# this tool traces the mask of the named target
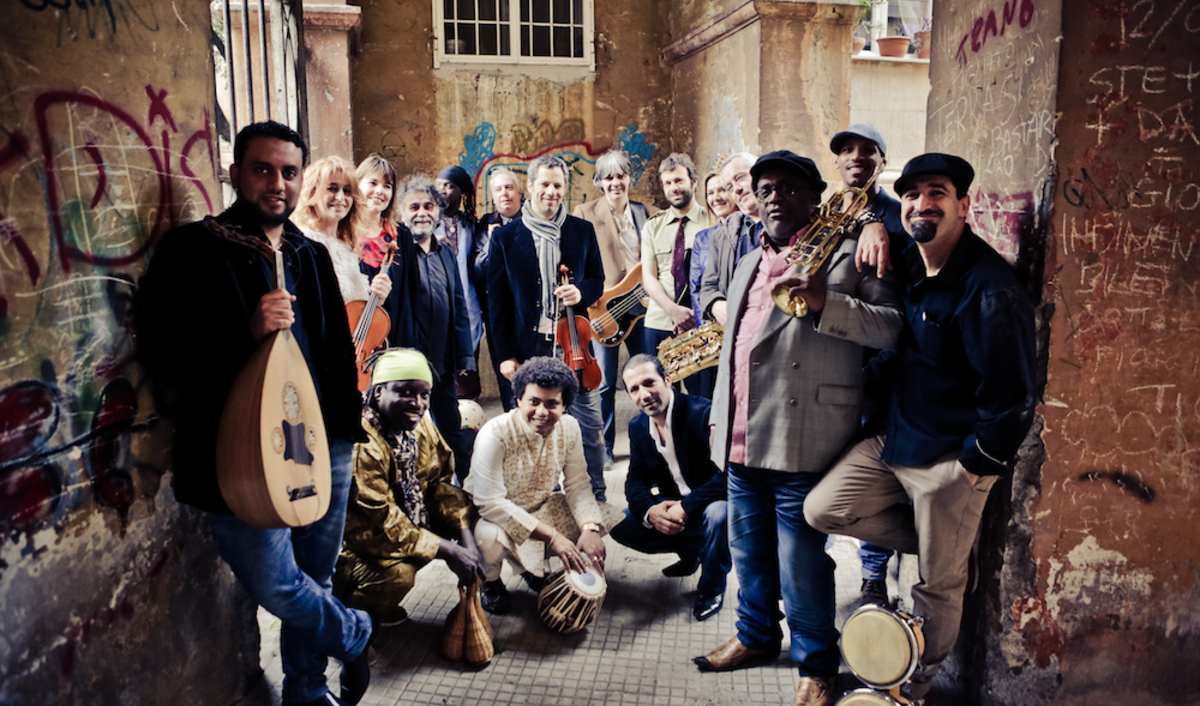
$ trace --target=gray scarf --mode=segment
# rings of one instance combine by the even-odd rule
[[[541,299],[543,314],[552,320],[556,319],[558,302],[557,298],[552,295],[557,286],[558,270],[561,260],[561,251],[560,247],[561,231],[567,215],[564,208],[561,204],[552,221],[545,220],[536,215],[532,209],[530,200],[522,205],[522,220],[532,233],[539,263],[539,267],[542,277],[542,286]]]

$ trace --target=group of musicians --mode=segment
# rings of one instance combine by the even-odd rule
[[[901,703],[926,703],[930,682],[956,640],[972,550],[990,487],[1008,472],[1032,420],[1034,386],[1033,306],[1006,262],[966,225],[973,168],[955,155],[925,153],[906,164],[890,199],[876,183],[887,147],[873,125],[852,125],[830,143],[839,175],[850,191],[821,206],[826,184],[813,160],[786,151],[730,157],[702,182],[686,155],[670,155],[658,173],[670,208],[658,213],[628,199],[634,173],[627,155],[613,150],[597,162],[598,199],[566,214],[568,165],[552,155],[531,162],[523,195],[518,175],[500,168],[486,176],[495,211],[475,221],[473,182],[459,167],[399,182],[387,161],[371,157],[356,169],[326,165],[310,186],[307,148],[299,134],[276,122],[250,124],[237,135],[229,175],[238,200],[221,215],[171,230],[158,244],[139,293],[139,350],[163,414],[175,421],[175,497],[208,513],[217,549],[254,600],[280,619],[285,704],[356,704],[368,688],[368,645],[381,628],[407,619],[402,603],[422,565],[442,558],[463,584],[480,581],[483,608],[498,615],[512,609],[500,568],[507,559],[532,589],[541,589],[551,556],[570,571],[604,573],[605,534],[638,551],[678,554],[665,576],[700,575],[693,612],[702,621],[721,610],[729,568],[738,571],[737,635],[694,662],[705,672],[739,669],[774,661],[782,646],[781,616],[789,623],[791,658],[800,671],[795,706],[830,706],[839,663],[831,560],[825,552],[826,532],[843,534],[918,556],[920,583],[913,588],[914,611],[925,625],[920,667],[894,696]],[[304,528],[263,529],[233,515],[216,479],[217,429],[239,373],[264,339],[290,329],[317,390],[329,445],[332,479],[328,512]],[[507,411],[481,426],[472,448],[461,449],[457,414],[428,414],[441,394],[472,395],[473,360],[487,339]],[[710,320],[724,324],[717,372],[685,393],[653,350],[658,341]],[[587,308],[618,294],[639,271],[658,318],[618,325],[631,355],[618,377],[616,348],[591,344]],[[612,399],[619,380],[640,412],[630,423],[626,512],[607,504],[603,470],[611,460]],[[356,278],[374,308],[394,314],[383,352],[369,357],[357,350],[339,279]],[[289,217],[311,202],[310,225],[359,254],[359,271],[336,266],[335,243],[308,237]],[[328,656],[343,662],[339,696],[329,692],[324,675]],[[262,250],[282,252],[282,276]]]

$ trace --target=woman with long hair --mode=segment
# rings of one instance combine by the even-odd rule
[[[332,260],[344,301],[366,300],[373,291],[383,302],[391,290],[391,280],[384,272],[371,279],[362,272],[359,263],[362,246],[362,198],[353,164],[341,157],[325,157],[310,164],[305,170],[300,197],[293,220],[309,238],[325,246]]]

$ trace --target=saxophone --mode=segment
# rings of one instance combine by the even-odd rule
[[[718,364],[725,327],[714,321],[710,322],[664,341],[658,346],[658,355],[672,381],[679,381],[695,373]]]
[[[849,187],[837,192],[821,205],[805,236],[796,242],[785,255],[788,264],[805,267],[809,273],[818,273],[846,236],[857,229],[875,183],[882,169],[880,165],[867,183],[861,188]],[[772,287],[771,296],[775,304],[783,311],[797,318],[804,317],[808,312],[807,302],[801,297],[791,297],[787,286],[779,284]],[[853,195],[850,204],[843,209],[842,204],[849,195]]]

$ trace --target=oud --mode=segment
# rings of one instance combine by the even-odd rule
[[[317,393],[304,357],[289,328],[270,333],[240,371],[224,407],[218,432],[216,456],[219,486],[223,497],[235,515],[250,525],[265,528],[299,527],[315,522],[325,515],[330,501],[331,469],[329,446]],[[282,249],[274,251],[277,287],[285,290]]]

